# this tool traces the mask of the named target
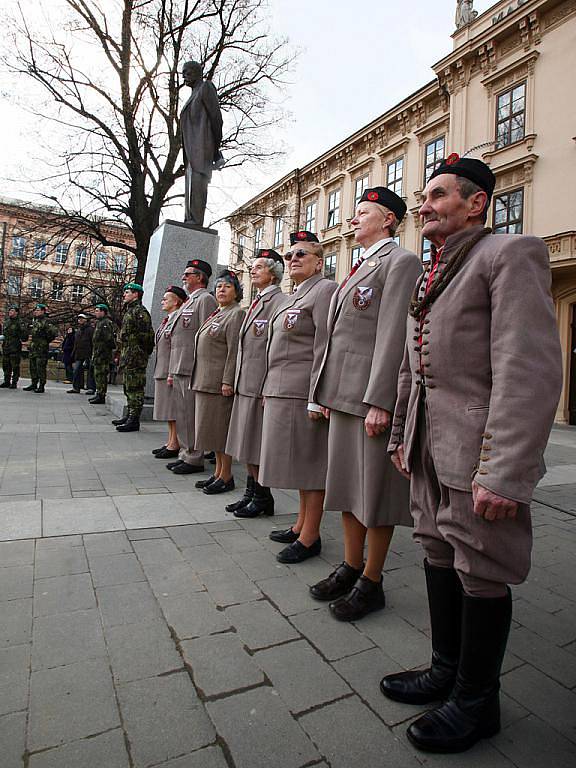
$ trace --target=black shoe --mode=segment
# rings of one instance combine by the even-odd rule
[[[185,463],[181,460],[176,460],[178,461],[171,462],[166,465],[167,469],[172,470],[176,467],[183,463]]]
[[[17,383],[18,382],[14,381],[10,384],[10,388],[13,389],[17,389]]]
[[[150,452],[154,455],[156,455],[160,453],[166,449],[167,447],[165,443],[162,447],[154,449]]]
[[[309,589],[311,595],[315,600],[326,601],[335,600],[349,593],[355,583],[362,574],[363,569],[355,569],[343,561],[328,577],[313,585]]]
[[[89,398],[89,403],[94,405],[99,404],[104,404],[106,403],[106,399],[105,395],[99,394],[98,394],[94,397]]]
[[[80,394],[80,390],[72,388],[72,389],[67,390],[67,394]]]
[[[246,506],[251,502],[254,496],[255,480],[251,475],[247,475],[246,488],[243,497],[238,501],[225,506],[225,512],[234,513]]]
[[[231,479],[226,482],[219,478],[213,482],[203,488],[203,493],[209,495],[213,495],[222,493],[234,490],[235,488],[234,478],[232,476]]]
[[[462,590],[460,580],[455,570],[450,568],[438,568],[424,561],[432,632],[432,659],[430,667],[423,670],[403,672],[386,676],[380,682],[380,690],[387,698],[404,703],[420,705],[447,699],[454,687],[460,654],[462,611]]]
[[[209,485],[216,481],[216,477],[212,474],[208,479],[204,480],[200,480],[196,481],[195,486],[195,488],[199,489],[203,489],[207,487]]]
[[[293,531],[292,527],[282,530],[276,530],[269,533],[269,539],[276,542],[281,543],[285,543],[290,544],[296,541],[299,537],[299,533]]]
[[[34,390],[36,394],[41,394],[45,393],[45,387],[43,384],[39,384],[35,390]]]
[[[110,421],[112,425],[117,426],[125,424],[127,421],[129,416],[127,413],[127,415],[121,418]]]
[[[188,474],[194,474],[204,472],[204,466],[192,465],[183,461],[172,469],[173,474],[185,475]]]
[[[467,750],[481,739],[495,735],[500,729],[499,679],[511,621],[512,607],[510,590],[504,598],[480,598],[463,595],[461,648],[456,682],[448,700],[437,709],[429,711],[411,724],[406,732],[412,744],[423,751],[439,753],[455,753]]]
[[[156,449],[156,452],[154,452],[155,459],[161,459],[174,458],[179,455],[179,449],[169,449],[165,447],[161,449]]]
[[[385,596],[382,587],[382,576],[379,582],[375,582],[362,575],[361,575],[355,583],[349,593],[330,604],[329,608],[333,617],[341,621],[357,621],[373,611],[379,610],[385,607]]]
[[[294,564],[302,562],[312,557],[319,555],[321,551],[321,540],[319,537],[312,545],[308,546],[304,545],[298,540],[289,545],[282,550],[278,554],[276,558],[280,563]]]
[[[246,506],[234,512],[234,516],[238,518],[248,519],[257,517],[261,514],[268,516],[274,515],[274,499],[269,488],[261,486],[257,481],[254,487],[254,496],[251,502]]]
[[[23,388],[23,391],[35,391],[38,383],[34,382],[29,385]]]
[[[203,454],[203,458],[206,460],[211,461],[215,459],[215,452],[213,451],[209,451],[211,452],[206,452]]]
[[[125,423],[116,427],[116,431],[123,433],[138,431],[140,430],[140,422],[139,417],[131,414]]]
[[[0,383],[0,388],[9,388],[10,386],[10,384],[8,380],[5,380],[1,385]]]

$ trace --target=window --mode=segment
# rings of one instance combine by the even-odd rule
[[[493,228],[495,234],[501,233],[516,234],[521,234],[523,227],[523,188],[495,196],[494,203]]]
[[[282,216],[277,216],[274,221],[274,248],[281,247],[283,240],[283,230],[284,224]]]
[[[398,158],[398,159],[387,164],[387,187],[396,194],[401,197],[402,196],[403,176],[403,158]]]
[[[246,236],[244,234],[240,234],[238,238],[238,246],[237,261],[243,261],[245,257],[246,240]]]
[[[308,203],[305,208],[305,217],[304,230],[316,233],[317,201],[313,201],[315,202]]]
[[[103,271],[107,270],[107,253],[100,251],[96,251],[95,262],[96,269]]]
[[[124,274],[126,267],[126,258],[125,254],[118,253],[114,254],[113,261],[113,268],[115,273],[120,274]]]
[[[87,250],[86,246],[79,246],[76,248],[75,265],[77,267],[85,267],[87,264]]]
[[[425,151],[425,163],[424,186],[428,183],[431,175],[444,156],[445,144],[445,138],[442,136],[426,144]]]
[[[330,192],[328,198],[328,206],[327,229],[340,223],[340,190],[335,190]]]
[[[54,260],[56,264],[65,264],[67,260],[68,256],[69,249],[69,245],[64,243],[58,243],[56,246]]]
[[[362,256],[365,249],[361,246],[354,246],[351,251],[351,268],[355,265]]]
[[[19,236],[13,236],[12,241],[12,256],[19,258],[24,258],[25,252],[26,238]]]
[[[369,175],[364,176],[356,179],[354,189],[354,211],[360,200],[362,195],[367,188],[369,180]]]
[[[424,263],[431,261],[431,255],[432,243],[425,237],[422,238],[421,253],[421,258]]]
[[[507,145],[518,141],[524,138],[525,126],[526,83],[522,83],[514,88],[507,91],[497,96],[496,115],[496,148],[499,149]]]
[[[30,295],[35,299],[41,299],[43,296],[43,281],[41,277],[32,277],[30,281],[30,285],[29,289],[30,291]]]
[[[254,249],[255,255],[262,247],[263,226],[255,227],[254,234]]]
[[[7,293],[12,296],[16,296],[20,295],[21,289],[21,277],[17,275],[9,275],[7,282]]]
[[[84,286],[80,284],[73,284],[71,291],[71,297],[73,301],[78,302],[82,300],[84,293]]]
[[[331,253],[326,256],[324,260],[324,276],[332,280],[335,280],[336,272],[336,267],[337,257],[336,253]]]
[[[46,241],[37,240],[34,242],[33,259],[43,261],[46,259],[47,251],[47,245]]]
[[[64,285],[63,281],[55,280],[52,283],[52,288],[51,297],[53,301],[62,301],[64,298]]]

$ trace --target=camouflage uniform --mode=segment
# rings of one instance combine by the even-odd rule
[[[92,358],[91,360],[94,372],[94,377],[96,385],[96,390],[99,395],[106,395],[110,365],[116,344],[115,333],[115,327],[112,321],[106,316],[97,320],[92,339]]]
[[[6,317],[4,325],[3,358],[4,384],[9,385],[12,377],[12,383],[15,387],[20,375],[20,366],[22,347],[22,342],[28,338],[28,331],[25,323],[18,317],[14,318]]]
[[[46,372],[48,359],[49,345],[57,336],[57,329],[51,324],[46,316],[34,318],[31,325],[30,332],[29,356],[30,374],[33,385],[39,385],[43,387],[46,382]]]
[[[121,347],[120,366],[123,370],[124,391],[127,401],[129,414],[135,417],[139,417],[144,403],[144,392],[148,359],[154,348],[154,334],[150,314],[137,299],[126,305],[125,311],[120,332],[120,343]]]

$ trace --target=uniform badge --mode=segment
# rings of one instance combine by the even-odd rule
[[[366,287],[358,286],[354,293],[352,301],[355,308],[362,311],[368,309],[372,303],[373,289],[370,287]]]
[[[220,327],[220,323],[212,323],[210,326],[209,331],[209,335],[212,336],[216,336]]]
[[[253,324],[253,334],[257,337],[261,337],[265,334],[267,325],[269,320],[255,320]]]
[[[182,322],[183,328],[189,328],[189,327],[191,323],[191,317],[189,316],[183,316]]]
[[[292,330],[296,325],[298,318],[300,310],[287,310],[284,319],[283,326],[285,330]]]
[[[373,267],[377,265],[377,262],[375,261],[372,261],[368,262],[368,264],[369,267]]]

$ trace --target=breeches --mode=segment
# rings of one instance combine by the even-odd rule
[[[412,459],[411,510],[415,522],[414,538],[420,541],[431,565],[456,569],[466,594],[479,597],[501,597],[506,595],[506,585],[524,582],[530,567],[532,535],[529,505],[519,505],[516,518],[490,521],[475,514],[472,493],[444,486],[437,476],[431,451],[425,404],[421,403],[418,416],[418,439]]]
[[[135,416],[140,416],[144,402],[144,394],[146,379],[146,367],[141,368],[132,368],[124,369],[123,376],[123,387],[127,402],[129,413]]]
[[[14,381],[17,382],[20,375],[20,366],[21,354],[17,352],[13,353],[7,352],[3,352],[3,362],[4,380],[8,382],[12,375]]]
[[[32,382],[44,385],[46,382],[46,374],[48,357],[43,355],[37,355],[32,353],[29,358],[30,375]]]

